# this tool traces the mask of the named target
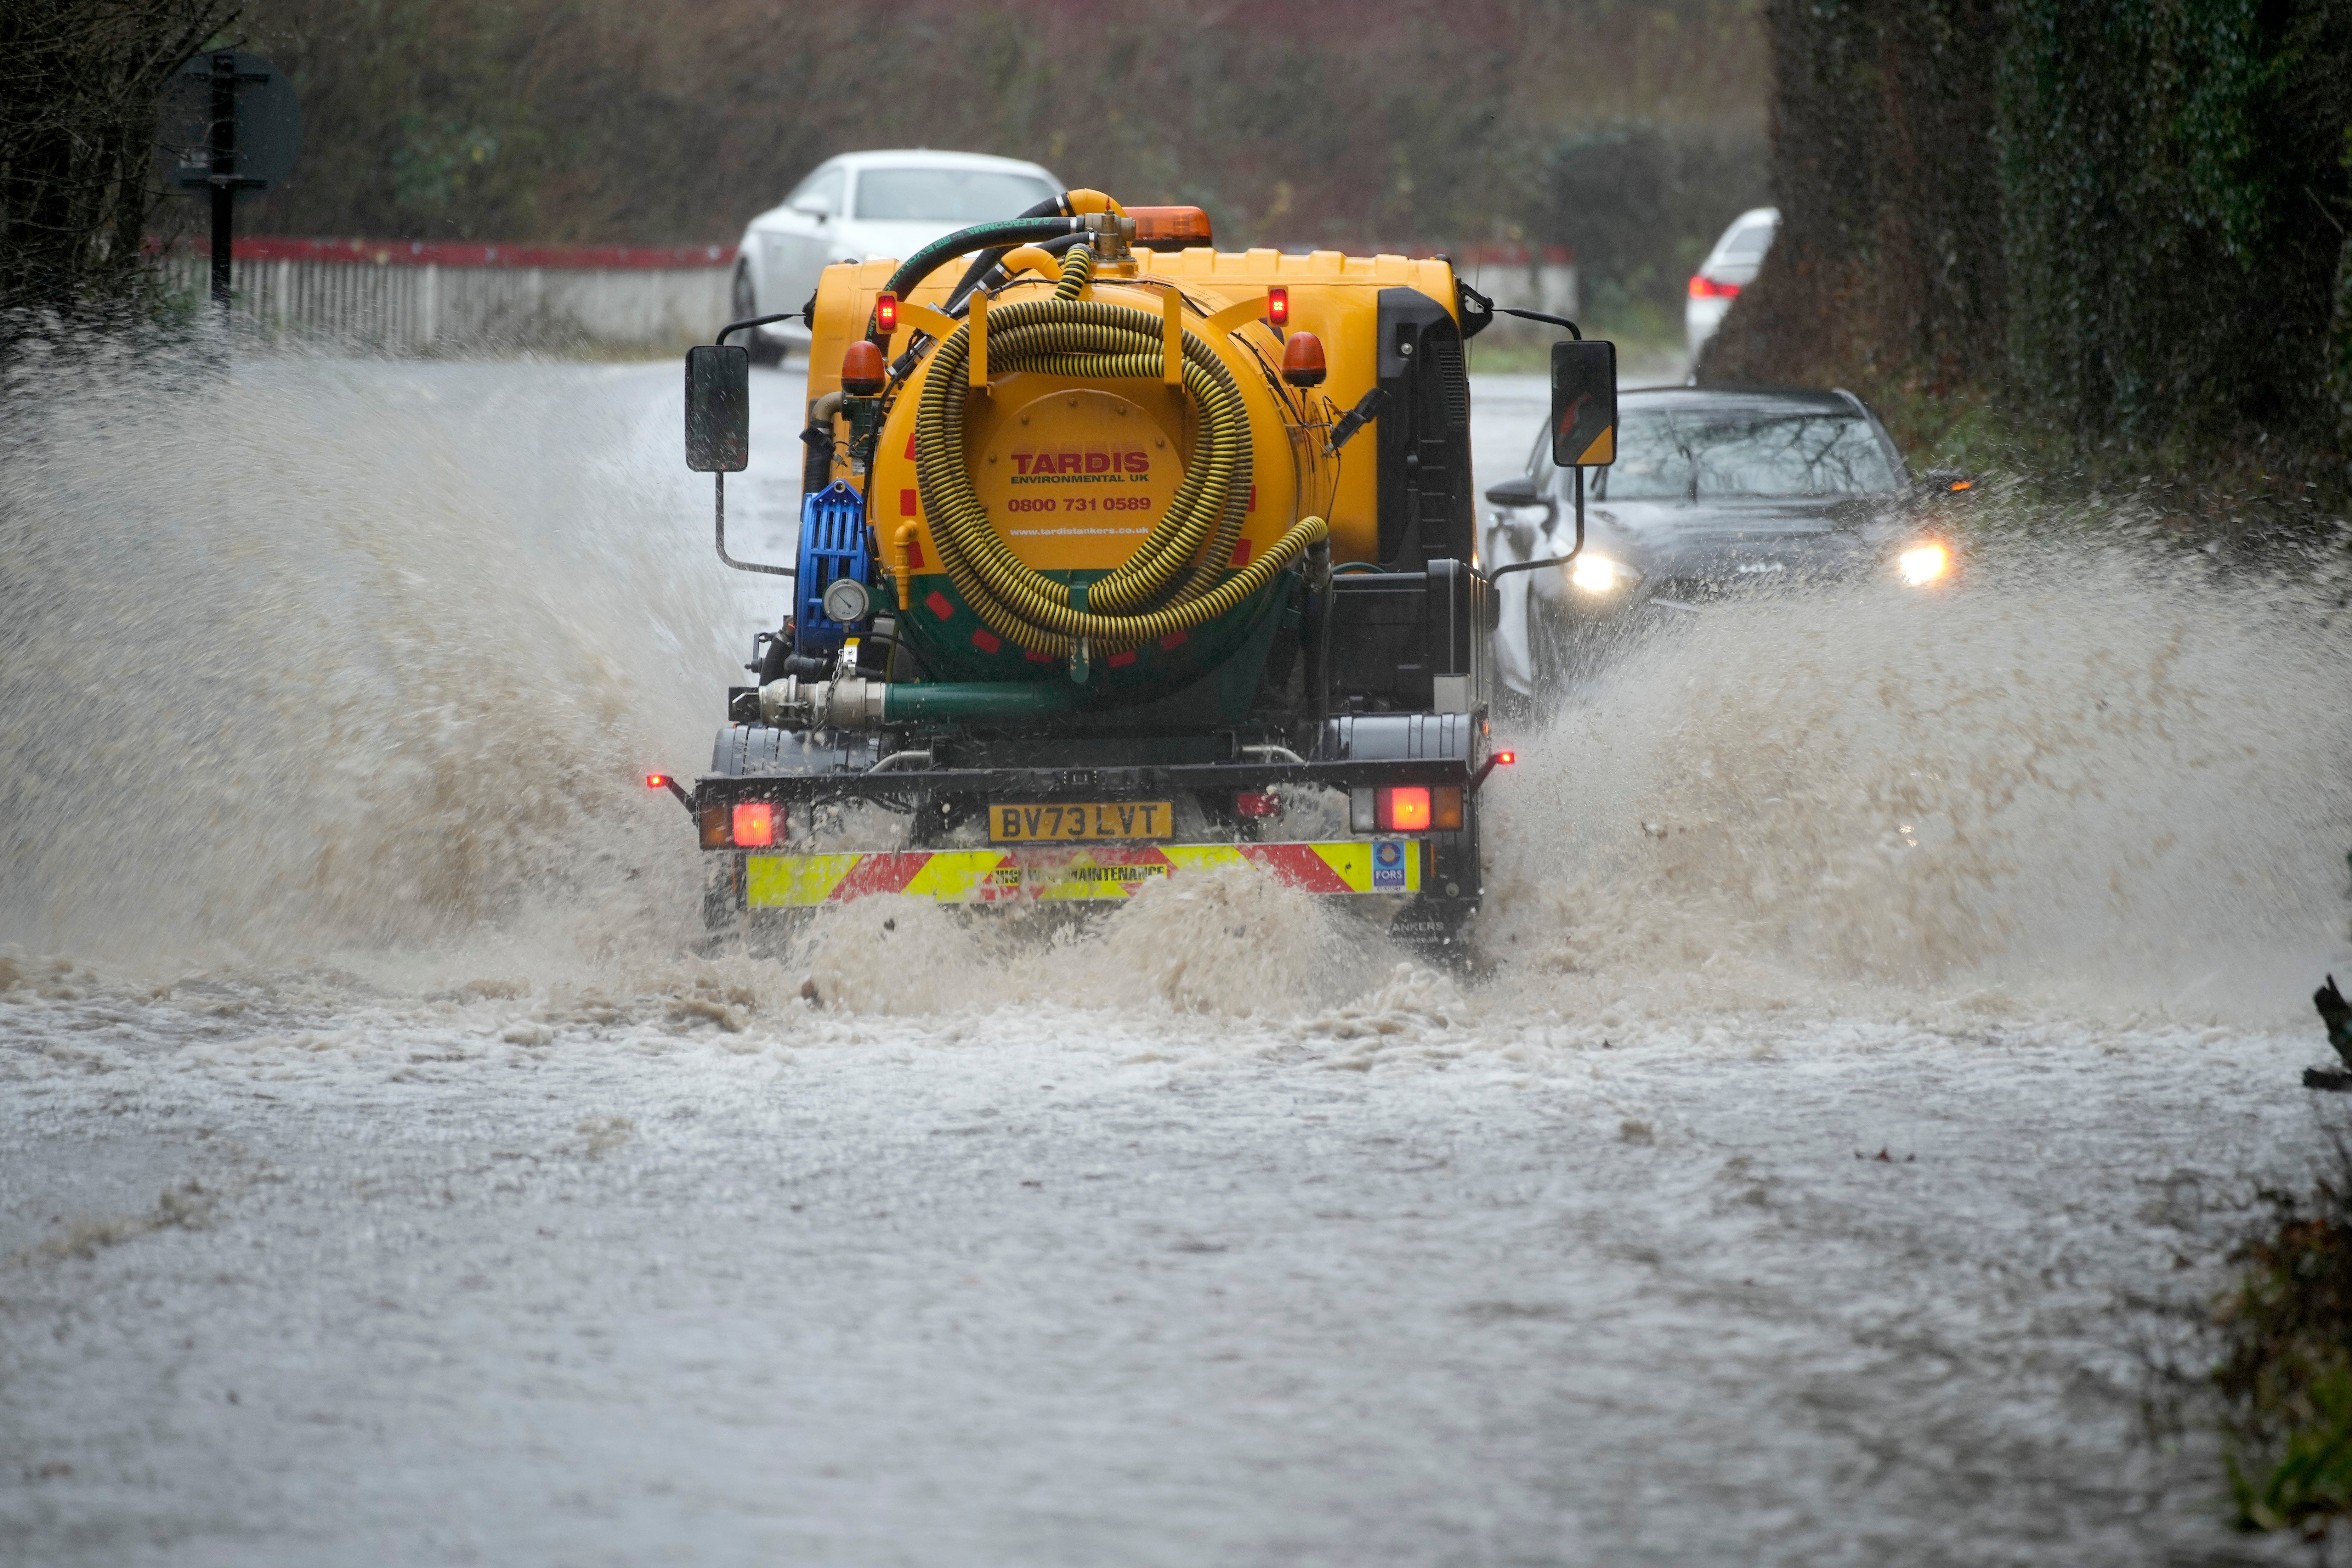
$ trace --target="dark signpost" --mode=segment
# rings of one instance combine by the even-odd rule
[[[225,312],[229,304],[234,204],[239,195],[261,193],[286,181],[299,156],[303,120],[293,88],[282,73],[249,51],[225,49],[192,57],[176,70],[162,94],[158,151],[167,185],[188,193],[209,193],[211,246],[211,300]]]

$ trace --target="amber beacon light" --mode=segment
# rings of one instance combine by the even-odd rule
[[[1302,331],[1291,334],[1285,345],[1282,377],[1289,384],[1304,388],[1320,385],[1327,377],[1326,358],[1321,341],[1312,333]]]
[[[1175,250],[1213,245],[1213,236],[1209,216],[1201,208],[1185,206],[1140,206],[1125,209],[1137,226],[1133,243],[1144,248],[1157,250]]]

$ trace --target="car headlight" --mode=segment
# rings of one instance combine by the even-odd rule
[[[1577,556],[1570,568],[1570,580],[1580,591],[1595,594],[1607,593],[1638,580],[1639,575],[1629,568],[1604,556],[1585,552]]]
[[[1949,568],[1949,557],[1945,548],[1939,543],[1928,542],[1904,551],[1897,558],[1898,571],[1906,584],[1922,587],[1944,576]]]

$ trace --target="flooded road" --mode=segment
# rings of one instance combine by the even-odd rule
[[[47,1563],[1921,1563],[2306,1561],[2219,1527],[2217,1463],[2136,1437],[2155,1301],[2210,1293],[2260,1183],[2301,1181],[2326,1134],[2294,1077],[2323,1051],[2305,998],[2347,952],[2343,852],[2352,841],[2352,649],[2299,581],[2223,581],[2111,541],[2019,543],[1932,605],[1850,594],[1745,609],[1645,646],[1542,732],[1496,789],[1491,907],[1471,973],[1438,976],[1314,904],[1248,880],[1155,885],[1087,935],[1043,934],[876,900],[846,908],[785,958],[698,955],[693,846],[647,768],[693,772],[772,590],[710,559],[707,484],[677,469],[675,368],[274,363],[191,391],[58,407],[44,457],[6,470],[0,724],[18,765],[0,798],[0,1536],[9,1560]],[[737,554],[774,559],[790,544],[792,382],[761,376],[753,474],[730,488]],[[1523,385],[1479,385],[1481,483],[1517,463]]]

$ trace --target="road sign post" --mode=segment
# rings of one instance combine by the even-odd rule
[[[162,97],[157,153],[167,186],[192,195],[203,192],[209,203],[211,303],[226,320],[231,299],[235,203],[243,195],[257,194],[285,182],[299,158],[303,128],[299,101],[284,74],[247,51],[225,48],[193,57],[176,69]]]

